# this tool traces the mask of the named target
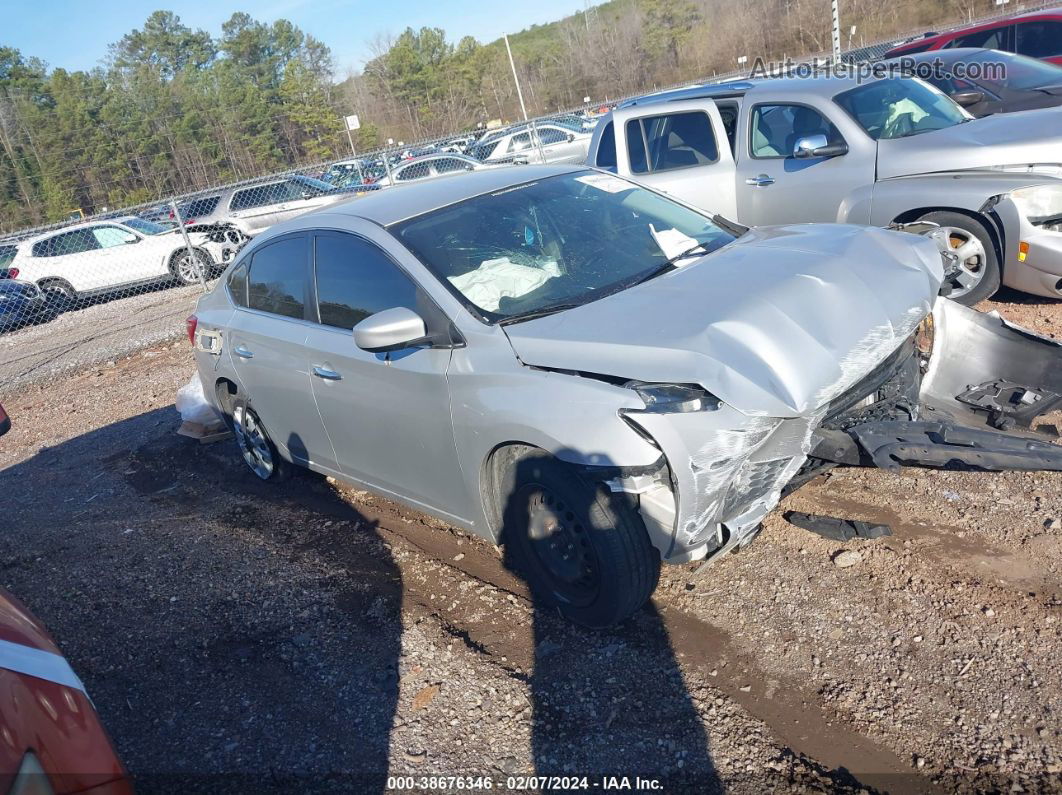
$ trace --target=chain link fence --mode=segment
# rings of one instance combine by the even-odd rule
[[[0,236],[0,352],[0,385],[39,374],[41,366],[57,367],[70,350],[80,351],[68,364],[83,364],[122,352],[122,338],[138,345],[172,336],[182,316],[247,242],[273,225],[331,204],[453,173],[528,163],[583,163],[597,116],[587,108],[613,107],[625,97],[493,129],[478,129],[409,144],[402,142],[336,162],[317,163],[296,170],[163,199],[151,203]],[[852,63],[877,60],[893,45],[920,36],[914,33],[846,51],[841,58]],[[713,76],[709,82],[748,77],[748,70]],[[94,351],[93,344],[103,337],[111,347]],[[143,328],[157,328],[150,336],[137,336]],[[807,61],[828,57],[819,53],[801,59]],[[101,336],[101,326],[114,330]]]

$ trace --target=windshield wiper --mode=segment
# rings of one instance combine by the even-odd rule
[[[711,241],[706,241],[691,247],[668,259],[646,274],[632,282],[630,286],[641,284],[676,268],[678,262],[691,256],[699,250],[704,249],[707,255],[707,247]]]
[[[504,318],[498,321],[497,325],[502,326],[546,316],[577,307],[583,305],[576,302],[555,304]]]

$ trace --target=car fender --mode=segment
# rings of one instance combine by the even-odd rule
[[[652,466],[663,460],[659,449],[621,418],[621,408],[645,409],[635,392],[596,377],[523,366],[513,358],[513,351],[476,349],[471,346],[455,350],[447,377],[451,393],[451,412],[456,444],[471,505],[468,513],[473,531],[490,540],[496,540],[500,525],[493,509],[489,466],[493,453],[509,444],[522,444],[539,448],[579,467],[635,469]],[[496,374],[486,386],[480,372],[493,370]],[[508,366],[499,359],[508,358]]]
[[[886,226],[895,221],[912,221],[924,214],[932,211],[953,209],[988,217],[990,209],[985,207],[996,197],[1025,186],[1039,184],[1052,179],[1043,175],[982,171],[948,172],[882,180],[874,184],[869,223],[878,226]]]

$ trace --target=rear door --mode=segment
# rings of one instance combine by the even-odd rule
[[[246,280],[229,284],[233,299],[238,306],[231,319],[227,351],[239,380],[240,393],[245,395],[275,443],[295,462],[336,473],[335,456],[316,407],[304,346],[310,325],[306,318],[309,298],[310,236],[301,232],[281,237],[254,251],[248,262]]]
[[[702,99],[633,107],[615,111],[612,121],[618,173],[638,180],[707,211],[734,218],[736,208],[734,179],[735,165],[718,109],[712,100]]]
[[[364,318],[389,308],[406,307],[421,315],[430,333],[441,322],[447,322],[435,305],[385,251],[367,237],[329,231],[315,234],[315,287],[320,322],[309,331],[305,367],[313,373],[312,388],[343,472],[357,481],[451,516],[467,516],[462,496],[465,492],[453,434],[446,373],[452,353],[449,348],[418,347],[387,353],[370,353],[355,346],[351,329]]]
[[[813,222],[836,222],[841,201],[858,187],[873,185],[875,178],[875,157],[871,141],[850,134],[847,141],[833,121],[817,108],[806,104],[775,102],[757,102],[743,111],[744,124],[739,126],[738,203],[738,220],[744,224],[753,225]],[[851,150],[842,156],[799,159],[792,155],[797,139],[822,134],[829,143],[846,143]],[[832,112],[838,116],[844,112],[835,107]]]

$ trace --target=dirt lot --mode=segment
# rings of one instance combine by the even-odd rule
[[[901,474],[841,469],[791,495],[782,507],[889,522],[894,536],[839,545],[792,527],[775,511],[756,542],[691,582],[692,567],[666,568],[653,605],[617,631],[588,633],[536,609],[493,546],[465,537],[396,505],[306,474],[276,488],[255,481],[225,442],[205,447],[175,435],[174,392],[192,373],[187,341],[153,348],[48,384],[24,385],[0,394],[16,425],[0,444],[0,487],[5,517],[0,543],[0,580],[46,622],[82,677],[142,791],[382,791],[389,776],[409,776],[432,792],[431,774],[490,776],[503,788],[526,774],[587,775],[592,790],[610,775],[656,779],[666,792],[859,791],[1057,791],[1062,789],[1062,679],[1062,474],[975,474],[906,469]],[[1022,324],[1059,337],[1062,305],[1008,297],[991,307]],[[842,549],[858,552],[856,565],[841,568],[833,560]]]

